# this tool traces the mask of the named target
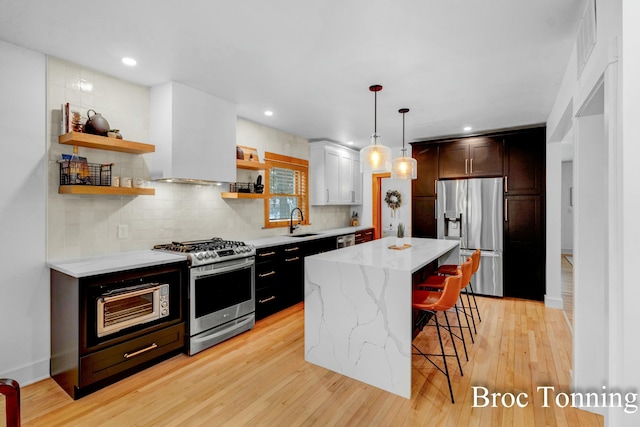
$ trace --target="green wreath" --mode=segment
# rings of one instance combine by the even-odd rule
[[[402,202],[402,197],[400,193],[396,190],[388,190],[385,197],[385,203],[386,201],[388,207],[394,210],[400,207]]]

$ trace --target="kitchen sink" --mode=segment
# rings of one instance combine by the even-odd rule
[[[291,234],[287,236],[289,237],[304,237],[315,236],[319,234],[320,233],[306,233],[302,234]]]

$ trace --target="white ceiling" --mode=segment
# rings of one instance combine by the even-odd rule
[[[378,132],[384,145],[402,145],[402,118],[397,109],[406,107],[406,141],[461,134],[463,125],[473,126],[473,132],[542,123],[547,119],[570,55],[586,0],[249,0],[192,0],[174,1],[140,0],[76,1],[0,0],[0,39],[110,74],[123,79],[149,86],[174,80],[236,103],[239,116],[310,139],[326,138],[341,142],[354,141],[359,148],[368,144],[373,128],[373,93],[367,87],[380,83],[384,88],[378,95]],[[135,57],[139,64],[133,69],[120,63],[123,56]],[[267,109],[275,111],[271,118],[262,113]]]

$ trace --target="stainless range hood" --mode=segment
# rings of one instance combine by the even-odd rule
[[[150,88],[150,142],[157,147],[151,165],[151,178],[155,180],[191,184],[206,184],[210,185],[221,182],[234,182],[236,178],[235,160],[236,156],[236,108],[235,104],[177,82],[170,82]]]

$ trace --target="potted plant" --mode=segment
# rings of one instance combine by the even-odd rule
[[[403,223],[399,223],[397,229],[397,235],[396,246],[399,247],[403,247],[404,245],[404,241],[405,229]]]

